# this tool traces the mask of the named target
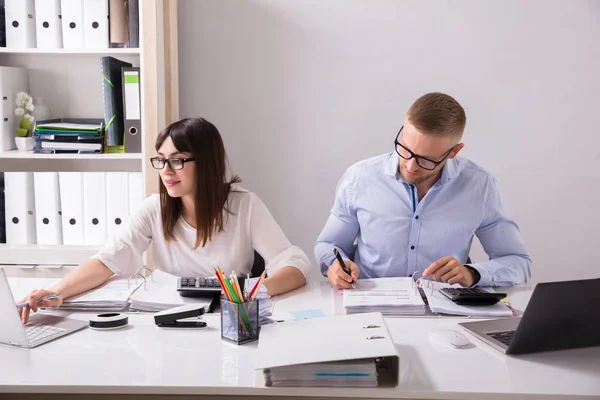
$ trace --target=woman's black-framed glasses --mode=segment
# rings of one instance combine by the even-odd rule
[[[154,157],[150,159],[153,168],[159,170],[163,169],[166,164],[168,164],[170,169],[175,170],[179,170],[183,169],[185,163],[196,160],[193,158],[169,158],[167,159],[158,157]]]
[[[398,139],[400,136],[403,129],[403,125],[399,131],[394,142],[396,151],[400,157],[406,160],[415,159],[418,166],[426,170],[433,170],[445,161],[455,147],[454,145],[443,157],[440,161],[435,161],[418,155],[414,153],[409,149],[403,145],[399,143]]]

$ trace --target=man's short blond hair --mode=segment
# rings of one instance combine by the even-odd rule
[[[423,95],[414,102],[409,109],[407,115],[408,119],[412,125],[416,127],[421,133],[426,134],[442,136],[462,136],[466,123],[466,115],[462,106],[452,97],[446,94],[438,92],[434,92]]]

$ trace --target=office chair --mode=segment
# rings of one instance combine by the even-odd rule
[[[251,270],[251,277],[256,277],[260,276],[265,269],[265,262],[261,255],[256,251],[254,251],[254,261]]]

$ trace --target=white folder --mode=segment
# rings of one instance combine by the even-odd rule
[[[35,204],[33,172],[5,172],[4,176],[5,182],[5,207],[6,241],[7,244],[36,244]]]
[[[85,245],[105,245],[107,237],[107,219],[106,196],[106,174],[103,172],[85,172],[83,175],[83,196],[84,218]]]
[[[35,0],[37,49],[38,48],[51,49],[63,48],[62,37],[62,26],[61,7],[60,0]]]
[[[62,222],[58,172],[34,172],[35,211],[37,244],[58,245],[62,245]]]
[[[84,20],[84,43],[86,48],[100,49],[109,47],[109,6],[108,0],[83,0]]]
[[[389,377],[394,381],[388,382],[397,384],[399,359],[392,339],[381,313],[366,313],[360,314],[301,320],[265,325],[261,327],[258,348],[255,360],[255,369],[262,369],[265,376],[275,368],[280,367],[296,366],[305,371],[315,364],[334,362],[369,360],[380,358],[385,359],[392,368]]]
[[[83,210],[83,177],[82,172],[59,172],[59,178],[60,194],[62,213],[63,241],[65,245],[85,245]]]
[[[143,177],[141,172],[128,172],[129,182],[129,215],[133,214],[139,207],[145,198],[143,186]]]
[[[35,8],[34,0],[5,0],[5,4],[6,44],[7,48],[36,48],[36,43]]]
[[[107,226],[107,232],[109,238],[119,234],[121,230],[124,226],[128,219],[129,213],[129,194],[128,185],[129,181],[127,172],[106,172],[106,184]]]
[[[83,4],[83,0],[61,0],[62,21],[63,47],[66,49],[80,49],[84,47]]]

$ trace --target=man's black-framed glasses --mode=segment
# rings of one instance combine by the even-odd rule
[[[185,163],[196,160],[193,158],[167,158],[154,157],[150,159],[153,168],[159,170],[164,168],[165,164],[169,165],[170,169],[175,170],[179,170],[183,169]]]
[[[414,153],[409,149],[403,145],[398,141],[403,129],[403,125],[399,131],[394,142],[396,151],[398,155],[402,158],[406,160],[415,159],[418,166],[426,170],[433,170],[445,161],[445,160],[451,153],[455,146],[454,146],[445,154],[441,160],[437,161],[432,160],[428,158],[420,156]]]

